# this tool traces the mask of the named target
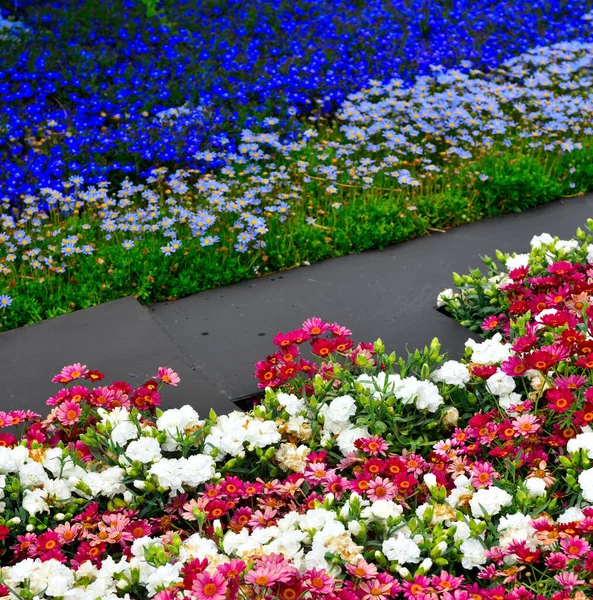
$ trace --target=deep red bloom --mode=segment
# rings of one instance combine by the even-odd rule
[[[554,355],[546,350],[536,350],[525,357],[525,362],[530,367],[541,372],[546,372],[558,362]]]
[[[97,370],[89,370],[85,375],[85,379],[90,380],[94,382],[103,380],[105,378],[105,374],[104,374]]]
[[[496,373],[498,368],[494,365],[475,365],[471,367],[471,372],[473,376],[486,380],[487,379]]]
[[[311,349],[312,353],[323,358],[324,358],[335,351],[337,345],[335,339],[316,338],[311,341]]]

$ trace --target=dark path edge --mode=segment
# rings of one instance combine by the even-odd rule
[[[346,256],[199,293],[180,300],[142,307],[132,296],[0,334],[0,377],[3,382],[0,409],[29,408],[46,414],[45,399],[59,389],[49,379],[67,363],[82,362],[107,373],[106,382],[124,379],[137,386],[166,364],[180,372],[182,383],[164,395],[163,408],[191,404],[204,416],[212,408],[221,415],[237,407],[246,408],[252,395],[260,393],[253,375],[255,363],[275,350],[271,340],[277,332],[298,328],[304,319],[315,316],[350,327],[355,342],[383,338],[386,348],[400,354],[427,345],[437,336],[452,359],[462,356],[467,337],[479,338],[450,317],[435,310],[436,297],[445,287],[452,287],[451,272],[462,273],[482,265],[480,256],[493,255],[495,250],[527,252],[531,236],[545,232],[567,239],[593,215],[593,195],[553,202],[530,210],[487,219],[376,250]]]

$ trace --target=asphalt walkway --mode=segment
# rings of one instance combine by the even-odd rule
[[[183,383],[165,396],[165,407],[191,403],[204,415],[212,406],[219,414],[234,409],[233,400],[257,392],[253,364],[273,351],[272,339],[276,332],[297,328],[307,317],[316,316],[347,326],[353,331],[355,341],[372,341],[381,336],[387,348],[399,354],[427,344],[436,335],[452,357],[460,357],[469,331],[434,309],[437,294],[446,287],[452,287],[451,272],[463,272],[481,265],[480,256],[493,255],[495,250],[527,252],[531,236],[545,232],[567,239],[593,215],[593,195],[554,202],[523,213],[497,217],[388,247],[381,251],[369,251],[201,293],[180,300],[141,307],[132,297],[64,316],[49,321],[0,334],[0,378],[2,382],[1,408],[29,408],[44,411],[44,401],[57,387],[48,380],[66,364],[78,361],[107,373],[110,380],[126,379],[132,383],[142,381],[164,364],[179,370]]]

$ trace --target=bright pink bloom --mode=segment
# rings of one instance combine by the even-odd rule
[[[78,420],[81,413],[81,409],[80,405],[70,400],[68,400],[61,405],[56,411],[56,416],[62,425],[67,426],[75,424]]]
[[[375,456],[380,455],[384,455],[389,448],[389,444],[383,439],[379,436],[373,436],[370,438],[361,438],[355,441],[355,447],[359,449],[362,452]]]
[[[476,462],[470,467],[471,477],[471,483],[473,487],[477,489],[481,487],[488,487],[492,485],[493,479],[498,477],[499,475],[491,464],[486,462]]]
[[[367,497],[373,502],[380,500],[392,500],[396,495],[396,488],[392,482],[387,478],[378,477],[368,482]]]
[[[564,570],[568,566],[568,559],[566,555],[560,552],[553,552],[548,555],[545,560],[546,566],[550,569],[556,571]]]
[[[563,588],[567,590],[571,590],[577,586],[584,585],[585,581],[578,578],[575,572],[568,571],[555,575],[554,578]]]
[[[217,571],[227,580],[232,579],[236,579],[240,574],[244,572],[246,568],[246,564],[241,560],[233,558],[230,562],[221,564],[217,567]]]
[[[197,575],[193,583],[192,590],[193,594],[197,600],[225,600],[226,593],[228,588],[228,583],[221,573],[217,572],[213,574],[206,572],[202,572]]]
[[[360,584],[359,588],[362,593],[362,600],[385,600],[390,596],[394,581],[382,582],[377,578],[370,580],[365,580]]]
[[[377,574],[377,569],[375,565],[369,563],[363,559],[359,559],[355,566],[354,564],[346,563],[346,570],[352,575],[357,578],[362,579],[370,579],[374,578]]]
[[[85,376],[88,372],[87,366],[79,363],[75,363],[68,366],[63,367],[60,373],[52,378],[52,382],[66,384],[70,382]]]
[[[304,575],[304,579],[303,583],[310,593],[314,595],[330,594],[333,590],[334,579],[328,575],[324,569],[317,569],[313,568],[306,571]]]
[[[246,584],[257,585],[263,587],[271,587],[277,583],[289,583],[298,573],[297,569],[281,555],[271,554],[256,561],[255,568],[247,573],[244,580]]]
[[[512,422],[515,432],[515,437],[522,436],[527,436],[536,433],[541,427],[536,416],[531,414],[526,414],[519,417]]]
[[[311,317],[313,318],[308,319],[303,323],[302,328],[308,335],[313,336],[317,336],[321,335],[326,332],[329,328],[329,324],[316,317]]]
[[[570,558],[578,558],[588,553],[591,548],[588,542],[584,539],[577,536],[570,536],[561,540],[560,545],[566,555]]]
[[[177,386],[180,381],[179,375],[172,369],[168,367],[159,367],[157,376],[154,378],[172,386]]]

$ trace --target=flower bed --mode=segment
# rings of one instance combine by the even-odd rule
[[[593,480],[591,431],[586,425],[593,401],[587,367],[581,364],[586,341],[580,338],[579,314],[567,310],[567,321],[548,311],[534,327],[523,314],[508,329],[528,328],[511,346],[498,335],[479,344],[469,340],[463,362],[446,361],[437,342],[402,359],[386,352],[382,342],[354,344],[348,328],[310,318],[298,329],[275,337],[276,351],[257,364],[256,374],[266,398],[250,412],[202,418],[190,407],[160,411],[161,388],[180,383],[177,374],[166,368],[136,390],[121,381],[103,386],[103,375],[80,364],[65,367],[54,379],[61,389],[47,401],[53,409],[45,419],[24,410],[0,414],[3,424],[17,426],[18,435],[3,434],[0,451],[2,578],[2,594],[19,598],[138,598],[219,600],[249,598],[371,600],[588,599],[593,577]],[[575,285],[584,267],[555,261],[551,266]],[[526,373],[513,371],[527,349],[527,337],[549,347],[531,351]]]
[[[530,207],[563,196],[587,192],[593,175],[591,147],[593,106],[590,101],[591,43],[575,42],[539,48],[509,60],[494,71],[484,73],[476,69],[446,70],[435,67],[431,75],[419,77],[412,86],[399,78],[384,84],[374,80],[368,88],[349,96],[331,122],[321,118],[292,138],[271,121],[243,132],[236,153],[224,150],[200,153],[208,172],[156,170],[143,184],[126,181],[115,189],[106,182],[86,187],[81,177],[71,177],[61,189],[44,188],[39,196],[25,196],[21,213],[12,212],[7,198],[0,214],[0,292],[11,306],[0,311],[0,329],[8,329],[132,294],[144,302],[177,298],[201,290],[335,256],[386,245],[423,234],[433,227],[448,227],[479,218]]]

